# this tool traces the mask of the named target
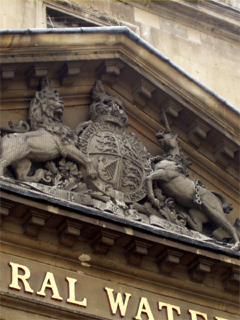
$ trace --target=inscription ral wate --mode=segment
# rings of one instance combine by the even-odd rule
[[[164,296],[164,293],[154,294],[137,289],[127,286],[121,285],[121,288],[115,283],[90,277],[86,275],[81,276],[76,273],[70,272],[66,272],[61,269],[56,268],[51,268],[51,272],[46,270],[46,266],[42,265],[44,271],[36,267],[35,263],[31,263],[31,267],[24,264],[22,259],[21,263],[10,261],[8,264],[5,256],[1,261],[1,270],[7,274],[11,275],[11,277],[5,277],[1,284],[1,291],[21,297],[25,298],[31,296],[31,299],[57,307],[75,309],[80,315],[82,311],[85,314],[93,315],[107,319],[129,319],[142,320],[146,319],[151,320],[155,320],[160,317],[167,320],[237,320],[237,316],[231,315],[231,319],[224,315],[216,316],[208,307],[195,307],[189,302],[187,306],[178,301]],[[219,313],[223,314],[220,310]]]

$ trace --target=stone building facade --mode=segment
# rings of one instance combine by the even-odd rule
[[[1,1],[1,156],[0,160],[1,190],[1,274],[0,279],[1,301],[1,319],[90,319],[237,320],[239,315],[239,112],[237,91],[239,58],[237,54],[239,43],[239,10],[237,2],[195,1],[40,1]]]

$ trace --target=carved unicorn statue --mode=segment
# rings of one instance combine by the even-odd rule
[[[239,250],[240,246],[239,238],[236,230],[232,224],[225,218],[225,213],[229,213],[232,209],[231,205],[223,196],[216,192],[205,189],[202,183],[198,180],[189,180],[186,166],[188,165],[186,158],[179,145],[178,139],[178,135],[172,132],[168,123],[165,112],[163,112],[166,130],[165,132],[159,131],[156,135],[161,146],[167,153],[152,159],[158,160],[152,173],[147,176],[147,185],[148,197],[152,204],[157,207],[159,205],[157,200],[154,195],[153,186],[153,181],[157,182],[162,190],[168,197],[172,197],[175,201],[189,210],[189,214],[194,210],[194,215],[198,214],[208,219],[205,222],[210,220],[220,227],[221,227],[233,238],[234,242],[232,249]],[[195,229],[202,232],[201,228]],[[222,203],[218,200],[220,199]]]

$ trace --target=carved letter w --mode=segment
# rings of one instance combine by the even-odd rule
[[[119,309],[120,314],[123,318],[125,316],[129,300],[129,299],[131,296],[132,295],[128,293],[124,293],[125,297],[125,301],[123,302],[122,294],[121,293],[117,293],[116,300],[114,300],[113,289],[112,289],[105,287],[105,291],[107,292],[108,299],[110,306],[112,314],[116,314],[118,307]]]

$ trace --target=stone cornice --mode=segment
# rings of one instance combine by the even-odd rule
[[[189,238],[185,243],[181,241],[181,235],[174,240],[172,231],[169,239],[167,235],[168,231],[153,234],[149,228],[138,228],[137,223],[130,224],[115,216],[82,206],[77,207],[61,200],[53,204],[50,198],[35,200],[25,191],[25,195],[17,195],[12,192],[2,190],[1,216],[2,226],[1,239],[3,248],[11,247],[11,252],[17,255],[34,250],[38,254],[33,256],[41,261],[48,261],[53,256],[78,264],[79,252],[75,249],[71,251],[72,247],[81,242],[86,250],[91,250],[91,267],[109,270],[117,274],[124,274],[128,277],[137,277],[143,281],[152,281],[161,286],[181,288],[184,281],[184,289],[181,294],[188,291],[195,295],[205,295],[212,298],[210,303],[215,303],[224,298],[225,302],[237,303],[238,299],[234,294],[235,289],[231,287],[231,278],[226,278],[228,274],[238,274],[239,262],[239,253],[230,249],[218,249],[215,245],[208,243],[202,245]],[[222,289],[216,290],[208,285],[208,277],[211,277],[210,284],[214,277],[222,282]],[[27,230],[25,216],[28,215],[41,217],[41,224],[33,219],[29,221]],[[111,250],[118,252],[120,262],[111,260]],[[51,241],[45,244],[45,234],[51,234]],[[179,270],[184,273],[184,278],[177,276]],[[197,287],[196,282],[204,283]],[[61,235],[64,229],[64,240]],[[9,233],[8,227],[12,227]]]
[[[51,29],[13,30],[4,31],[0,32],[1,38],[1,52],[0,50],[2,64],[11,63],[36,61],[41,62],[45,61],[78,60],[85,58],[92,59],[96,59],[96,51],[99,58],[108,58],[125,56],[127,61],[133,61],[133,65],[139,64],[138,67],[152,75],[156,78],[158,84],[161,86],[162,81],[166,81],[172,93],[177,91],[182,103],[194,102],[194,109],[203,115],[207,113],[209,118],[219,127],[222,121],[222,127],[225,135],[229,130],[231,136],[235,134],[231,130],[239,130],[238,110],[221,97],[195,79],[142,39],[125,27],[115,27],[113,28],[88,28],[66,29],[57,29],[57,31]]]
[[[154,228],[156,227],[150,225],[148,226],[144,223],[139,223],[133,220],[123,218],[120,216],[103,212],[91,207],[67,201],[33,190],[28,191],[23,188],[14,186],[4,182],[0,182],[1,194],[1,207],[4,208],[6,203],[9,214],[3,214],[3,217],[7,217],[13,211],[11,210],[15,205],[10,206],[8,201],[21,204],[27,208],[27,211],[21,216],[23,224],[24,233],[31,236],[35,237],[38,233],[33,234],[28,234],[26,228],[26,216],[39,216],[43,220],[47,220],[52,213],[60,214],[60,216],[65,216],[71,219],[89,223],[92,218],[102,219],[102,223],[97,222],[97,224],[114,229],[115,232],[122,232],[131,235],[138,236],[163,245],[167,238],[170,246],[175,247],[177,241],[182,250],[185,250],[194,253],[201,252],[201,255],[208,257],[210,251],[213,258],[227,262],[229,260],[225,257],[231,257],[235,262],[232,263],[238,265],[239,261],[240,253],[227,247],[192,237],[179,234],[173,230]],[[36,214],[34,213],[38,208],[42,213]],[[44,227],[46,223],[42,223],[39,227]],[[109,225],[106,225],[104,221],[108,221]],[[31,223],[35,220],[32,218]],[[147,234],[146,238],[143,234]]]

